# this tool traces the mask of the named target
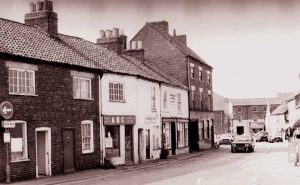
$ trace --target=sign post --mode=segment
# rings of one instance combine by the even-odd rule
[[[0,104],[0,113],[5,120],[7,120],[11,118],[13,114],[13,107],[11,103],[7,101],[5,101]],[[5,168],[6,174],[6,183],[10,183],[10,171],[9,154],[9,150],[10,142],[5,142],[6,156],[6,170]],[[10,141],[10,133],[8,128],[14,128],[15,126],[15,122],[3,121],[1,125],[5,128],[5,135],[6,137],[9,136],[9,138],[5,138],[5,140]]]

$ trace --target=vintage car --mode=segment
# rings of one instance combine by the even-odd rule
[[[264,141],[268,142],[269,141],[268,136],[268,132],[264,131],[260,131],[256,134],[256,138],[255,136],[257,142],[261,142]]]
[[[219,144],[222,145],[226,144],[230,145],[233,140],[234,140],[234,136],[230,133],[225,133],[227,134],[222,134],[219,139]]]
[[[239,151],[254,152],[255,144],[255,142],[252,136],[251,135],[247,135],[243,134],[245,135],[240,135],[236,136],[234,141],[232,142],[231,143],[231,152],[233,153]]]
[[[269,142],[276,142],[274,141],[279,142],[283,142],[283,133],[281,132],[277,132],[273,134],[269,134],[268,139]]]

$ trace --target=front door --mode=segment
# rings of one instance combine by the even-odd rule
[[[240,135],[244,134],[244,127],[242,126],[237,126],[237,134]]]
[[[150,159],[150,130],[148,130],[150,129],[146,130],[146,159]]]
[[[130,125],[125,125],[125,161],[126,163],[130,162],[128,163],[132,162],[132,126]]]
[[[188,129],[189,137],[189,145],[191,153],[193,151],[199,151],[199,143],[198,145],[199,137],[199,129],[198,122],[197,121],[189,123]]]
[[[48,147],[46,139],[46,131],[39,131],[37,132],[36,133],[36,138],[37,146],[36,144],[37,150],[37,161],[38,175],[48,175],[47,171],[48,155],[47,147]]]
[[[64,173],[68,173],[73,172],[75,171],[74,162],[74,131],[71,129],[64,129],[63,132],[63,144],[64,162]]]
[[[143,160],[142,156],[144,145],[143,130],[144,129],[139,128],[138,131],[138,149],[139,161],[141,162]]]
[[[176,129],[175,122],[172,122],[171,125],[171,136],[172,150],[172,155],[176,155],[176,148],[177,144],[176,135]]]

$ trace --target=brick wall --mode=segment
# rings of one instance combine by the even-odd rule
[[[62,128],[74,128],[75,152],[75,166],[76,170],[83,170],[98,167],[99,163],[100,150],[99,145],[100,136],[99,127],[98,98],[96,93],[98,89],[98,79],[96,75],[92,82],[92,96],[93,100],[74,100],[72,90],[72,78],[70,74],[70,68],[63,66],[56,66],[40,63],[37,65],[39,70],[35,72],[36,80],[36,96],[8,95],[8,68],[6,67],[4,59],[0,59],[0,78],[4,80],[0,80],[0,102],[5,101],[10,101],[14,107],[14,114],[11,120],[23,120],[27,122],[27,137],[28,155],[29,161],[21,162],[11,163],[11,177],[12,181],[26,179],[35,178],[36,174],[36,168],[35,129],[38,127],[51,127],[52,173],[54,175],[63,173],[63,157]],[[94,123],[94,153],[90,154],[82,154],[81,149],[81,120],[92,120]],[[3,128],[0,132],[0,181],[5,181],[5,165],[3,165],[5,158],[3,151],[4,145],[2,140],[3,136]],[[14,60],[12,57],[7,59]]]
[[[266,111],[264,111],[264,107],[267,107],[267,105],[246,105],[242,106],[233,106],[233,119],[235,120],[239,120],[239,118],[241,115],[243,120],[254,119],[265,119]],[[271,112],[276,109],[279,105],[273,104],[272,103],[270,110]],[[238,112],[238,108],[242,108],[242,112],[240,113]],[[256,108],[256,113],[254,110],[253,112],[255,106]]]

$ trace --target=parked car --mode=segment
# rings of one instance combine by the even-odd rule
[[[268,136],[268,132],[264,131],[259,131],[256,135],[255,140],[258,142],[266,141],[267,143],[269,141]]]
[[[235,137],[235,139],[231,144],[231,152],[233,153],[239,151],[254,152],[255,145],[255,141],[251,135],[247,135],[243,134],[244,135],[239,135]]]
[[[221,145],[226,144],[230,145],[233,140],[234,140],[234,136],[230,133],[225,133],[227,134],[223,134],[220,136],[219,143]]]
[[[283,142],[283,134],[280,132],[278,132],[274,134],[269,134],[268,139],[269,142],[274,142],[275,141],[279,142]]]
[[[219,135],[215,135],[214,137],[214,141],[215,147],[219,147],[220,145],[219,140],[220,142],[220,136]]]

